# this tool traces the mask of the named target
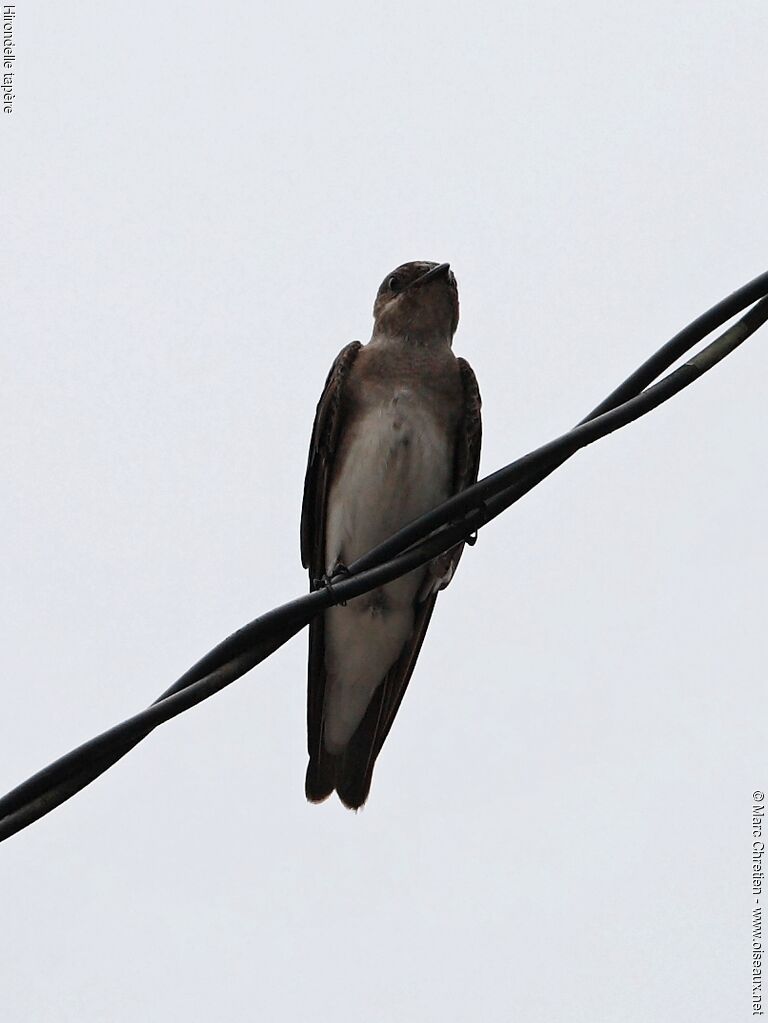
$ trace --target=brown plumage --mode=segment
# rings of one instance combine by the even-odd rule
[[[352,342],[341,351],[329,374],[316,413],[306,474],[301,527],[301,553],[312,582],[333,573],[336,565],[351,562],[402,525],[477,480],[481,438],[480,397],[473,371],[463,359],[456,359],[449,347],[458,321],[458,290],[446,264],[405,263],[385,279],[376,298],[374,333],[368,345]],[[310,625],[308,685],[308,740],[307,799],[319,802],[336,789],[344,805],[357,810],[368,797],[374,765],[405,693],[440,589],[448,584],[461,554],[462,544],[424,568],[317,617]]]

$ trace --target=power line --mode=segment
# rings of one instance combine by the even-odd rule
[[[130,751],[155,728],[231,684],[279,648],[325,608],[365,593],[422,565],[464,540],[471,540],[478,530],[513,504],[580,449],[647,414],[692,383],[742,343],[768,319],[768,271],[717,304],[678,333],[619,386],[571,431],[514,461],[424,514],[348,566],[348,573],[334,579],[332,587],[324,587],[265,613],[220,643],[167,689],[151,706],[59,758],[0,799],[0,842],[26,827],[85,787]],[[747,313],[700,352],[654,385],[653,381],[700,341],[751,305]]]

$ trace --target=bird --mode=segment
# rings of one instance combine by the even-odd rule
[[[477,481],[482,434],[480,393],[475,375],[467,361],[454,355],[452,344],[459,320],[458,287],[449,263],[410,261],[399,266],[385,277],[374,300],[372,336],[366,345],[355,340],[342,349],[332,365],[316,410],[307,464],[301,516],[301,556],[314,590],[345,572],[346,566],[409,522]],[[343,805],[357,811],[368,799],[375,763],[395,718],[414,669],[439,591],[449,584],[463,550],[463,542],[433,561],[372,591],[329,608],[314,618],[309,627],[307,718],[308,752],[305,792],[310,803],[322,802],[335,790]]]

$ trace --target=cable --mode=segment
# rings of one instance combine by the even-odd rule
[[[747,339],[768,319],[768,273],[764,273],[713,307],[673,337],[572,430],[498,470],[412,522],[348,566],[348,573],[333,581],[333,589],[324,588],[305,595],[265,613],[223,641],[186,672],[149,707],[57,759],[0,799],[0,842],[18,832],[74,795],[123,757],[160,724],[198,704],[235,681],[280,647],[325,609],[376,588],[429,561],[472,535],[518,500],[577,451],[650,412],[696,380]],[[753,308],[708,346],[657,383],[647,386],[697,343],[751,304]]]

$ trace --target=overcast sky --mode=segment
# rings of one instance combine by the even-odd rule
[[[66,750],[146,705],[213,644],[264,610],[305,590],[297,542],[305,459],[315,405],[333,357],[350,339],[370,337],[372,301],[381,278],[406,259],[450,260],[459,282],[462,317],[454,347],[475,368],[484,400],[483,475],[566,430],[687,321],[768,267],[765,114],[768,13],[764,0],[743,3],[265,4],[18,4],[14,114],[2,115],[1,620],[0,790],[6,790]],[[162,728],[85,792],[0,848],[3,1017],[9,1021],[447,1021],[717,1021],[751,1016],[751,792],[768,786],[765,697],[768,327],[700,382],[648,417],[579,454],[481,535],[439,603],[406,699],[377,766],[370,801],[360,814],[304,802],[306,645],[304,632],[234,687]]]

